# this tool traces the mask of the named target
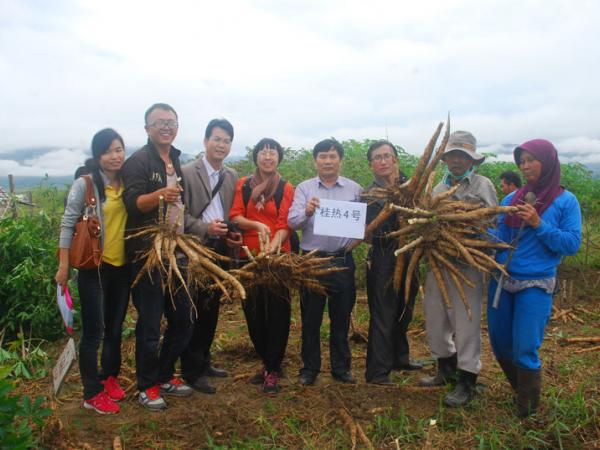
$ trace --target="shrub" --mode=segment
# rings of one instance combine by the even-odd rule
[[[6,378],[10,370],[9,368],[0,367],[0,449],[12,449],[10,450],[37,448],[37,442],[34,432],[34,427],[41,427],[45,418],[50,414],[50,410],[43,406],[44,397],[37,397],[33,403],[28,396],[19,397],[10,393],[14,390],[13,383],[7,380]]]
[[[0,330],[4,330],[6,339],[16,338],[19,331],[24,330],[28,335],[49,339],[54,338],[61,334],[63,327],[55,302],[55,285],[53,278],[57,265],[56,254],[58,230],[58,216],[52,217],[41,211],[35,215],[21,217],[17,219],[7,218],[0,221],[0,309],[3,313],[0,318]]]

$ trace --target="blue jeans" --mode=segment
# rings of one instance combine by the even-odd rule
[[[545,327],[551,315],[552,301],[552,295],[539,288],[529,288],[513,294],[502,289],[498,310],[491,307],[497,284],[493,278],[489,284],[487,317],[489,335],[492,348],[497,358],[510,361],[521,369],[537,370],[541,368],[541,364],[538,351],[543,341]]]
[[[99,269],[79,270],[77,282],[81,306],[82,333],[80,342],[79,359],[79,366],[86,400],[92,398],[104,389],[101,381],[112,375],[116,377],[119,373],[121,364],[121,344],[122,326],[128,306],[130,289],[130,265],[117,267],[103,262]],[[98,350],[101,342],[103,342],[101,358],[101,372],[98,371]]]

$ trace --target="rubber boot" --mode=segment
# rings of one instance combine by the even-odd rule
[[[444,399],[444,405],[451,407],[462,407],[469,403],[476,395],[476,386],[477,374],[461,370],[459,370],[459,379],[457,384],[453,391],[446,395]]]
[[[498,359],[498,362],[502,369],[505,375],[514,391],[518,391],[517,367],[509,360],[502,359]]]
[[[421,386],[433,387],[434,386],[442,386],[450,382],[454,382],[456,378],[457,362],[457,354],[455,353],[449,357],[443,358],[438,358],[437,363],[437,372],[435,376],[430,376],[421,378],[418,384]]]
[[[524,418],[536,412],[540,402],[541,384],[541,370],[530,370],[522,369],[517,367],[517,378],[518,382],[517,395],[517,414],[519,418]]]

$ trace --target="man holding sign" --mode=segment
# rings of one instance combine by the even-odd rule
[[[327,288],[327,296],[319,295],[307,290],[301,290],[302,345],[301,352],[304,367],[300,371],[299,382],[303,385],[313,385],[320,371],[321,365],[320,342],[320,329],[326,300],[329,300],[328,308],[331,323],[330,330],[330,350],[331,372],[334,379],[346,383],[356,383],[351,373],[351,354],[348,342],[348,333],[350,322],[350,315],[355,302],[356,293],[354,277],[355,266],[351,251],[347,250],[357,233],[348,225],[353,222],[361,223],[364,234],[365,211],[364,204],[349,205],[345,202],[357,202],[362,192],[361,187],[355,182],[339,175],[342,160],[344,153],[342,145],[334,139],[326,139],[316,144],[313,151],[313,156],[317,170],[318,176],[300,183],[296,189],[293,202],[288,215],[289,228],[302,230],[301,248],[304,253],[317,249],[320,257],[333,257],[332,266],[342,267],[348,270],[323,276],[319,281]],[[334,237],[331,232],[331,228],[339,230]],[[349,229],[350,234],[344,232]]]

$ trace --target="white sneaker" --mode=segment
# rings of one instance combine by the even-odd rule
[[[139,403],[146,408],[153,411],[158,411],[166,408],[167,404],[163,397],[162,398],[160,389],[158,385],[151,386],[152,387],[140,392],[138,399]]]
[[[169,382],[160,385],[160,390],[162,394],[166,395],[170,395],[182,397],[186,397],[192,395],[193,391],[191,387],[181,380],[175,377],[173,377]]]

